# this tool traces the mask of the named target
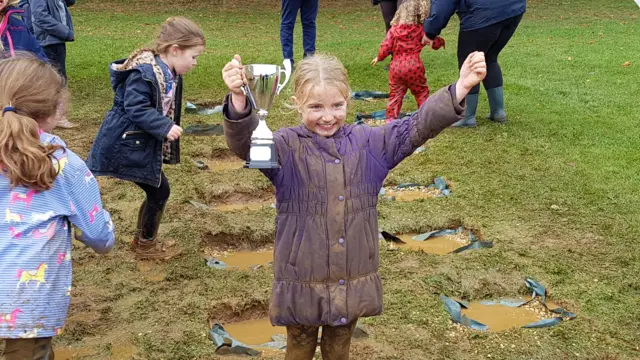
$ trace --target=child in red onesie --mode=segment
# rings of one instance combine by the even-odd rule
[[[424,35],[423,28],[423,23],[429,12],[429,5],[427,0],[410,0],[404,2],[398,9],[391,23],[392,27],[387,33],[385,40],[381,44],[378,56],[372,60],[371,64],[375,66],[377,62],[382,61],[388,56],[393,54],[389,74],[389,81],[390,93],[386,113],[387,122],[397,118],[401,110],[403,99],[408,89],[413,93],[419,108],[429,96],[429,89],[426,78],[424,65],[420,57],[420,52],[424,46],[422,40]],[[438,36],[431,46],[435,51],[445,45],[444,39]]]

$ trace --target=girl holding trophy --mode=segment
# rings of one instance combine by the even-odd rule
[[[163,213],[170,194],[169,183],[162,170],[162,163],[175,156],[176,146],[170,145],[179,139],[183,131],[177,123],[181,102],[181,86],[180,77],[196,66],[196,58],[204,51],[205,39],[201,29],[188,19],[176,17],[165,22],[157,39],[155,48],[136,50],[127,59],[117,60],[110,65],[111,81],[115,95],[113,108],[109,111],[97,134],[88,158],[88,166],[95,175],[107,175],[134,182],[147,194],[139,210],[136,234],[131,245],[138,259],[168,259],[178,255],[180,251],[175,245],[170,249],[157,242],[157,235]]]
[[[420,108],[416,114],[376,128],[345,124],[350,91],[346,69],[336,57],[322,55],[307,57],[295,69],[293,102],[303,121],[299,126],[279,129],[272,135],[278,167],[260,169],[276,187],[277,208],[274,259],[274,277],[269,314],[272,325],[287,327],[286,360],[311,360],[315,353],[319,328],[322,327],[321,351],[324,359],[339,360],[348,359],[351,337],[358,318],[379,315],[382,311],[382,285],[378,270],[378,248],[377,197],[387,173],[425,142],[461,118],[466,94],[485,77],[486,66],[483,52],[473,52],[464,62],[457,82],[433,94]],[[225,135],[230,149],[243,160],[248,158],[252,146],[252,132],[258,125],[258,117],[243,88],[248,82],[240,57],[237,56],[222,69],[223,78],[230,91],[224,103]]]

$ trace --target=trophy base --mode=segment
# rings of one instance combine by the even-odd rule
[[[244,166],[244,168],[259,169],[275,169],[280,168],[280,166],[277,162],[269,161],[247,161]]]

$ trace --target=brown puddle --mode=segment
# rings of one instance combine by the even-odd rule
[[[433,198],[441,194],[440,190],[433,188],[424,187],[416,187],[401,189],[385,188],[385,193],[384,198],[386,199],[392,196],[395,197],[395,201],[414,201],[422,199],[428,199]]]
[[[255,265],[259,265],[266,267],[273,262],[273,248],[268,248],[255,251],[222,251],[211,248],[204,248],[204,256],[209,259],[213,258],[220,260],[226,264],[230,270],[240,269],[241,270],[246,270]]]
[[[544,319],[553,318],[552,314],[541,304],[537,302],[519,307],[512,307],[500,304],[490,305],[485,305],[478,302],[471,302],[468,309],[462,308],[462,315],[466,315],[469,318],[488,326],[488,331],[497,332],[519,327]],[[558,307],[551,303],[547,303],[548,308],[553,308]]]
[[[243,168],[245,163],[244,161],[237,159],[220,159],[216,160],[205,161],[211,171],[221,171],[237,169]]]
[[[268,318],[263,318],[261,319],[250,320],[224,325],[224,329],[235,339],[247,345],[260,345],[272,341],[272,336],[277,335],[286,335],[286,327],[276,327],[272,326]]]
[[[162,269],[156,264],[152,262],[140,261],[137,263],[137,267],[140,272],[144,278],[150,281],[155,282],[159,282],[164,280],[166,276],[162,273]]]
[[[447,254],[470,243],[469,236],[465,231],[454,235],[448,235],[429,238],[424,241],[418,241],[411,239],[418,234],[414,233],[395,235],[407,243],[405,244],[394,244],[401,248],[405,248],[411,250],[421,251],[434,254],[441,255]]]
[[[264,250],[266,251],[254,252],[245,251],[232,253],[226,256],[221,257],[220,260],[224,261],[231,269],[236,267],[243,270],[247,269],[253,265],[258,265],[267,266],[269,262],[273,262],[273,250]]]

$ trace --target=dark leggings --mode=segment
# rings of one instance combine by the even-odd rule
[[[141,236],[145,239],[153,239],[156,234],[162,214],[170,194],[170,187],[167,179],[163,172],[161,172],[161,179],[160,186],[156,187],[151,185],[137,182],[135,184],[139,186],[146,194],[146,198],[139,221],[141,221],[140,228],[142,232]]]
[[[0,352],[0,356],[4,355],[3,359],[10,360],[54,360],[54,352],[51,344],[52,340],[51,336],[46,338],[13,339],[6,339],[5,347],[3,352]]]
[[[498,56],[515,32],[523,15],[519,15],[488,26],[478,29],[466,31],[460,31],[458,42],[458,60],[460,68],[469,54],[475,51],[481,51],[485,53],[485,58],[487,66],[487,73],[483,83],[485,89],[491,89],[503,86],[503,79],[501,69],[498,63]],[[479,84],[468,93],[475,94],[479,93],[480,87]]]
[[[382,15],[384,20],[387,33],[391,27],[391,22],[398,8],[403,2],[405,0],[382,0],[379,4],[381,8]]]

